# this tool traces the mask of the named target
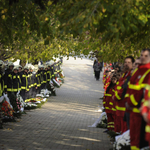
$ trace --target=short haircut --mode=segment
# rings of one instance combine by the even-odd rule
[[[144,52],[144,51],[148,51],[150,56],[150,49],[148,48],[146,49],[141,50]]]
[[[131,59],[132,63],[136,62],[135,61],[134,57],[132,56],[128,56],[124,59]]]

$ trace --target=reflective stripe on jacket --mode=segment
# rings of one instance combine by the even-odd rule
[[[143,95],[143,90],[148,84],[148,83],[150,76],[150,63],[147,64],[143,65],[140,65],[138,68],[138,69],[131,78],[129,83],[128,86],[128,93],[126,95],[128,104],[132,107],[133,107],[133,108],[132,112],[138,114],[140,113],[139,109],[138,109],[141,105],[143,102],[142,103]]]

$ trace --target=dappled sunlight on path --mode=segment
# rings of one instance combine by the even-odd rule
[[[107,150],[112,147],[106,134],[103,133],[103,129],[97,128],[88,128],[88,126],[93,124],[98,117],[99,119],[100,113],[95,113],[95,110],[98,109],[98,105],[102,102],[98,98],[103,96],[102,80],[98,81],[94,79],[92,66],[93,62],[87,59],[83,60],[79,59],[75,60],[71,58],[70,60],[64,60],[63,68],[65,76],[65,82],[60,89],[56,90],[57,97],[50,97],[47,103],[43,105],[41,109],[32,110],[27,112],[17,123],[9,123],[5,125],[5,129],[0,130],[0,138],[1,140],[0,145],[1,149],[5,150],[9,149],[14,150],[35,150],[33,149],[42,150]]]

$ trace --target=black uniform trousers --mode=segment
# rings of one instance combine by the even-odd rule
[[[27,94],[26,90],[22,89],[20,93],[20,94],[24,101],[27,99]]]

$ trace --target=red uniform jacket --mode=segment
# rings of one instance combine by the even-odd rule
[[[104,86],[105,92],[110,83],[110,77],[111,76],[107,77],[105,83],[104,82]]]
[[[145,128],[146,136],[146,140],[149,141],[149,145],[150,143],[150,110],[149,105],[150,101],[150,82],[148,83],[149,85],[147,86],[146,87],[144,93],[144,97],[142,107],[142,111],[141,112],[142,114],[147,113],[148,114],[147,117],[148,122],[147,123]]]
[[[107,113],[112,113],[113,115],[115,110],[114,109],[114,100],[113,102],[112,97],[114,93],[114,91],[113,93],[114,88],[110,88],[108,92],[105,94],[103,102],[105,109],[106,114]]]
[[[150,79],[150,63],[143,65],[139,65],[138,69],[133,75],[130,80],[129,84],[128,85],[128,90],[125,97],[129,97],[127,99],[127,103],[133,108],[132,111],[132,113],[134,113],[138,115],[140,115],[140,112],[138,108],[139,108],[142,103],[143,93],[144,88],[146,87],[148,82]]]
[[[125,100],[123,99],[122,98],[123,89],[122,86],[126,80],[127,77],[130,76],[131,72],[130,71],[123,74],[123,75],[119,80],[115,89],[114,101],[115,100],[116,101],[115,106],[116,104],[116,114],[117,116],[121,116],[124,117],[124,114],[126,110],[125,105]]]

